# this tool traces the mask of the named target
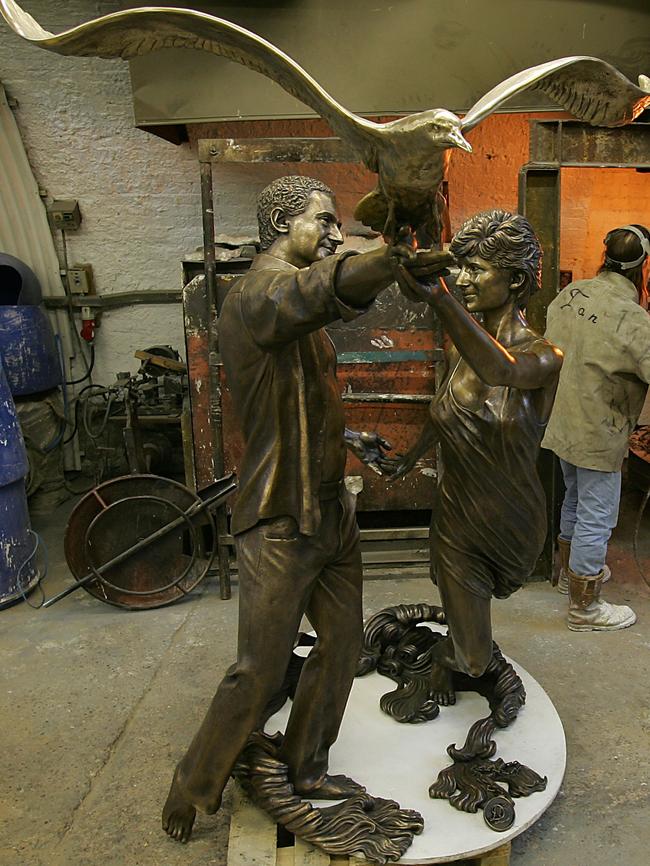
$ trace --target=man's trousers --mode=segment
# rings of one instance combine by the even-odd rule
[[[609,539],[618,519],[621,487],[621,472],[606,472],[579,467],[560,459],[566,490],[561,510],[560,527],[560,537],[571,543],[569,566],[576,575],[598,575],[603,569]]]
[[[201,726],[179,766],[178,780],[185,795],[200,809],[211,814],[219,808],[222,792],[234,765],[250,734],[259,727],[265,708],[283,682],[303,613],[307,616],[317,634],[317,641],[304,665],[289,718],[280,757],[289,767],[291,781],[303,789],[315,786],[327,773],[329,749],[336,739],[357,665],[362,641],[362,567],[353,496],[343,489],[340,498],[321,503],[322,522],[316,536],[299,535],[295,520],[289,516],[261,522],[236,538],[239,580],[239,625],[237,662],[230,668],[219,686]]]

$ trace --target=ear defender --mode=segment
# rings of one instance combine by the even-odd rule
[[[635,226],[631,225],[627,225],[610,231],[604,239],[604,243],[606,247],[613,233],[617,231],[628,231],[634,234],[639,240],[643,251],[641,256],[632,261],[624,262],[614,259],[607,253],[607,259],[613,263],[619,265],[622,270],[628,270],[638,266],[644,261],[646,257],[650,256],[650,242],[643,232]]]

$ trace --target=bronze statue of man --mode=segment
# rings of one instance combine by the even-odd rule
[[[188,841],[197,808],[211,814],[219,808],[224,787],[248,736],[261,725],[266,704],[282,683],[302,616],[306,613],[318,639],[302,670],[279,757],[287,766],[296,792],[308,798],[342,799],[360,791],[361,787],[345,776],[328,776],[328,751],[336,739],[357,665],[362,639],[362,567],[353,497],[345,489],[346,438],[358,457],[382,469],[385,443],[374,434],[346,434],[334,347],[323,326],[338,319],[351,320],[365,312],[379,293],[393,282],[396,260],[408,268],[416,253],[406,245],[386,246],[365,254],[335,253],[343,240],[333,192],[318,180],[296,176],[277,179],[260,194],[257,211],[263,252],[254,259],[250,271],[234,283],[224,302],[219,321],[220,349],[233,402],[241,423],[246,448],[239,469],[239,491],[232,518],[239,572],[239,629],[237,661],[222,680],[200,728],[176,769],[163,814],[163,827],[175,840]],[[449,263],[449,255],[431,252],[427,261],[435,273]]]
[[[427,302],[437,313],[450,339],[446,375],[430,407],[430,413],[418,442],[404,458],[393,458],[393,477],[403,476],[430,447],[439,442],[442,455],[441,479],[431,527],[432,564],[450,634],[435,647],[430,696],[443,706],[455,702],[452,671],[479,678],[492,658],[491,597],[505,598],[518,589],[531,573],[544,544],[546,532],[545,496],[535,468],[541,440],[551,410],[562,362],[562,353],[530,327],[523,314],[529,297],[538,287],[541,273],[541,249],[530,223],[522,216],[498,210],[478,214],[466,221],[452,240],[450,249],[461,269],[455,284],[462,291],[466,306],[457,301],[442,280],[421,279],[414,263],[399,281],[408,297]],[[482,313],[482,326],[471,313]]]

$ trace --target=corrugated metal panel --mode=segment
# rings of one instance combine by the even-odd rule
[[[0,82],[0,207],[0,250],[20,259],[32,268],[39,280],[44,296],[61,296],[65,294],[59,271],[59,263],[47,217],[13,112],[9,106],[4,88]],[[70,324],[64,312],[54,311],[49,314],[55,331],[60,335],[65,355],[69,359],[73,357]],[[74,449],[66,447],[66,468],[79,468],[78,457]]]
[[[41,284],[45,296],[64,295],[59,272],[59,264],[44,207],[39,195],[38,186],[32,172],[16,122],[8,103],[4,89],[0,83],[0,150],[2,157],[0,164],[0,249],[20,259],[29,265],[36,274]]]

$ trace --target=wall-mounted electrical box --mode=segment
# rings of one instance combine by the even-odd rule
[[[94,282],[92,264],[76,264],[69,268],[67,272],[69,289],[71,293],[80,294],[94,294]]]
[[[47,210],[53,225],[56,229],[65,230],[75,230],[79,228],[81,224],[81,214],[77,200],[55,200],[49,206]]]

